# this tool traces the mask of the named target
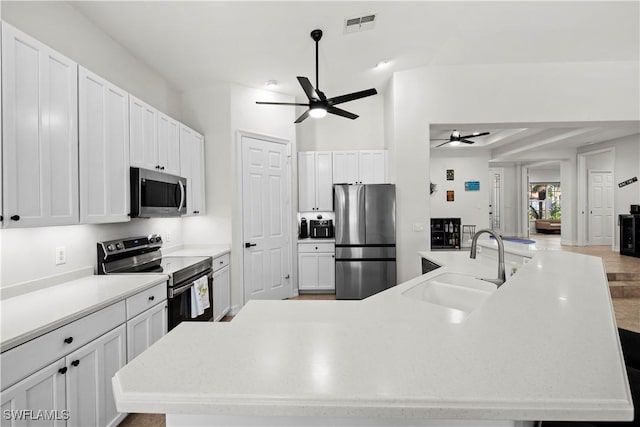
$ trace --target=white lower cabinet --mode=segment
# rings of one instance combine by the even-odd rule
[[[49,411],[56,416],[48,422],[43,422],[38,425],[61,426],[65,426],[66,422],[63,411],[67,410],[65,378],[66,367],[64,358],[57,361],[33,374],[11,387],[3,391],[1,395],[2,425],[13,426],[31,425],[28,420],[18,420],[20,411],[32,410],[36,411],[40,409]],[[16,411],[12,413],[9,412],[11,420],[6,419],[6,411]]]
[[[145,311],[132,319],[127,321],[127,361],[130,361],[149,347],[167,333],[168,323],[168,309],[166,300]]]
[[[335,290],[335,248],[333,243],[305,243],[298,245],[298,255],[299,279],[298,288],[302,291],[328,291]]]
[[[126,415],[117,412],[114,401],[111,380],[117,371],[126,364],[126,329],[124,324],[67,356],[65,360],[67,368],[66,379],[67,406],[69,410],[69,418],[67,426],[116,426]]]
[[[230,310],[230,267],[228,266],[213,272],[213,320],[218,321],[224,317]]]

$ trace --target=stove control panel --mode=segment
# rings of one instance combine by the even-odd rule
[[[97,243],[98,255],[98,260],[106,261],[110,258],[118,258],[125,255],[130,256],[134,255],[137,253],[142,253],[160,249],[163,243],[161,235],[156,234],[145,236],[140,236],[101,242]]]

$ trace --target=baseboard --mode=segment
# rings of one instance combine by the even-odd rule
[[[0,300],[2,300],[53,286],[88,276],[92,276],[94,274],[94,270],[93,266],[88,266],[79,269],[30,281],[28,281],[0,288]]]
[[[238,314],[242,307],[238,306],[239,305],[234,305],[233,307],[232,305],[227,315],[232,316],[234,316]]]

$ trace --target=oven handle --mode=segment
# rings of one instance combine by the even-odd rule
[[[173,298],[185,292],[190,289],[193,285],[193,282],[198,279],[196,279],[191,281],[187,284],[176,288],[169,288],[168,293],[168,298]],[[208,277],[208,280],[210,283],[213,277],[213,273],[211,271],[205,275],[203,275]],[[204,276],[199,276],[202,277]]]
[[[182,180],[178,180],[178,184],[180,188],[181,198],[180,196],[180,201],[178,209],[178,213],[179,212],[182,210],[184,202],[184,198],[185,194],[184,187],[181,181]]]

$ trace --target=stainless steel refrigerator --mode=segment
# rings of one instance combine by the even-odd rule
[[[336,242],[335,251],[336,299],[362,299],[396,285],[395,204],[395,184],[336,184],[334,188],[335,234]]]

